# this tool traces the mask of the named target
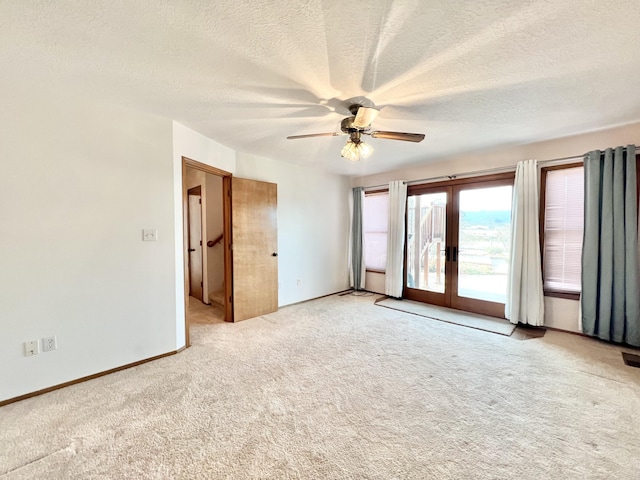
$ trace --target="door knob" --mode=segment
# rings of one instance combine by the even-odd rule
[[[188,249],[188,252],[195,252],[196,250],[192,248]]]
[[[275,252],[273,253],[272,254],[273,257],[277,257],[279,255]]]

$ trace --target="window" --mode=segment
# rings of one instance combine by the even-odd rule
[[[363,210],[365,252],[365,264],[367,270],[382,272],[386,270],[387,243],[388,223],[388,191],[376,192],[365,193]]]
[[[541,177],[543,192],[541,197],[542,205],[543,265],[544,286],[545,294],[577,298],[581,289],[581,262],[584,216],[584,170],[581,163],[557,167],[543,168]]]

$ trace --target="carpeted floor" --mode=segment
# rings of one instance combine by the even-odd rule
[[[0,408],[0,479],[241,479],[245,478],[370,479],[640,479],[640,369],[624,366],[619,348],[578,336],[550,331],[542,338],[523,341],[374,306],[375,297],[334,296],[285,308],[276,313],[236,324],[192,325],[193,347],[180,354]]]

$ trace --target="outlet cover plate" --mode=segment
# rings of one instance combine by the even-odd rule
[[[43,352],[47,352],[52,351],[57,349],[57,340],[55,334],[54,336],[48,337],[42,339],[42,350]]]
[[[158,237],[157,229],[150,228],[146,228],[144,229],[143,230],[143,241],[157,241]]]

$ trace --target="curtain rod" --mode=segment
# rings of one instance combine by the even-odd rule
[[[449,175],[444,175],[407,181],[403,182],[408,185],[430,182],[431,181],[447,179],[452,180],[461,177],[475,176],[481,174],[500,173],[504,173],[516,170],[515,164],[514,166],[497,167],[489,169],[475,171]],[[557,158],[538,161],[538,165],[579,159],[583,159],[586,154],[584,154]],[[386,184],[363,187],[366,189],[373,189],[385,187],[388,187],[388,183]]]

